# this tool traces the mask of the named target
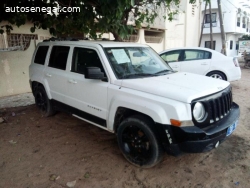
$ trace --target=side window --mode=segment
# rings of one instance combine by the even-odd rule
[[[216,13],[212,13],[211,16],[212,21],[211,19],[212,24],[213,23],[216,23],[216,17],[217,17]],[[206,14],[205,17],[205,23],[210,23],[210,14]]]
[[[197,60],[206,59],[210,59],[211,57],[211,52],[209,52],[201,50],[185,50],[184,57],[184,61]]]
[[[211,41],[205,41],[205,48],[207,48],[211,49]],[[213,50],[215,50],[216,45],[216,41],[213,41]]]
[[[98,67],[102,70],[101,71],[105,73],[105,72],[99,57],[96,51],[91,49],[76,47],[74,49],[72,63],[71,71],[74,72],[82,74],[84,74],[84,71],[86,67]]]
[[[233,48],[233,42],[234,41],[230,40],[230,50],[234,49]]]
[[[202,59],[211,59],[212,57],[212,53],[210,52],[204,51],[204,58]]]
[[[161,56],[165,61],[169,63],[174,62],[180,61],[181,59],[181,50],[177,50],[173,51],[167,52],[161,55]]]
[[[38,50],[37,51],[35,56],[34,63],[44,65],[45,63],[46,56],[48,51],[49,46],[39,46]]]
[[[53,46],[52,51],[50,56],[49,65],[47,66],[63,70],[67,69],[66,68],[67,60],[70,47],[66,46]]]

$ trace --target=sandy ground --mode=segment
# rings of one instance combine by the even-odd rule
[[[199,188],[205,187],[220,188],[237,187],[246,188],[250,187],[250,91],[250,69],[246,69],[242,68],[242,80],[233,83],[234,101],[240,105],[241,110],[241,114],[238,126],[235,132],[221,145],[218,148],[206,153],[196,154],[187,154],[177,157],[170,156],[166,154],[163,161],[152,169],[141,169],[133,166],[125,160],[118,148],[115,135],[91,125],[64,113],[58,113],[54,116],[49,118],[42,117],[35,105],[25,106],[27,107],[5,108],[0,109],[0,117],[2,116],[8,121],[0,124],[0,188],[52,188],[73,187],[77,188],[102,187],[106,188],[113,187],[126,187],[181,188],[186,188],[190,187]]]

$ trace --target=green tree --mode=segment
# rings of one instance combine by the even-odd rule
[[[250,35],[244,35],[240,38],[243,40],[250,40]]]
[[[4,33],[4,29],[8,31],[12,29],[11,25],[21,26],[26,23],[27,20],[34,24],[30,29],[32,33],[38,28],[49,29],[50,33],[54,35],[66,34],[70,35],[77,32],[89,34],[91,38],[97,38],[96,32],[100,33],[111,32],[114,36],[116,40],[121,40],[133,32],[134,28],[133,26],[127,24],[129,16],[132,16],[135,20],[135,24],[136,28],[140,28],[144,22],[149,26],[153,23],[156,17],[159,16],[158,11],[160,8],[164,8],[168,15],[170,21],[176,13],[176,7],[180,5],[180,0],[49,0],[51,1],[43,0],[1,0],[0,5],[0,22],[7,21],[9,24],[0,28],[0,33]],[[63,7],[79,7],[81,12],[62,12],[56,15],[52,10],[52,14],[48,14],[45,12],[22,12],[20,7],[44,7],[49,10],[50,6],[54,11],[58,6]],[[194,3],[197,0],[189,0],[190,3]],[[15,12],[10,12],[15,8],[16,8]],[[19,12],[17,12],[17,6],[19,8]]]

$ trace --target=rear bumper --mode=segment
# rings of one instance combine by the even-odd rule
[[[240,67],[236,67],[229,69],[226,73],[227,77],[227,81],[236,81],[241,79],[241,71]]]
[[[240,112],[238,104],[233,103],[230,113],[226,117],[220,121],[208,127],[204,128],[200,128],[195,126],[185,127],[176,127],[169,125],[162,125],[158,126],[158,132],[160,136],[162,143],[167,153],[174,155],[177,155],[184,152],[189,153],[198,153],[208,151],[214,148],[217,142],[222,143],[227,137],[228,139],[227,132],[228,128],[235,123],[236,123],[239,118]]]

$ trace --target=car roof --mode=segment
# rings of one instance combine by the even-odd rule
[[[179,47],[177,48],[173,48],[167,49],[158,53],[161,54],[161,53],[175,50],[183,50],[187,49],[192,50],[203,50],[211,52],[216,53],[217,51],[209,49],[210,48],[198,47]]]
[[[187,49],[192,50],[202,50],[207,51],[212,53],[214,55],[211,57],[216,58],[228,58],[230,59],[234,57],[230,57],[226,56],[223,54],[217,51],[209,49],[210,48],[198,47],[177,47],[179,48],[175,48],[167,49],[158,53],[160,55],[166,52],[172,51],[175,50],[183,50]]]
[[[49,44],[72,45],[94,45],[92,44],[101,45],[103,47],[149,47],[148,45],[144,44],[135,43],[129,42],[122,42],[108,41],[104,41],[86,40],[81,40],[77,41],[46,41],[39,43],[40,45],[43,44]]]

